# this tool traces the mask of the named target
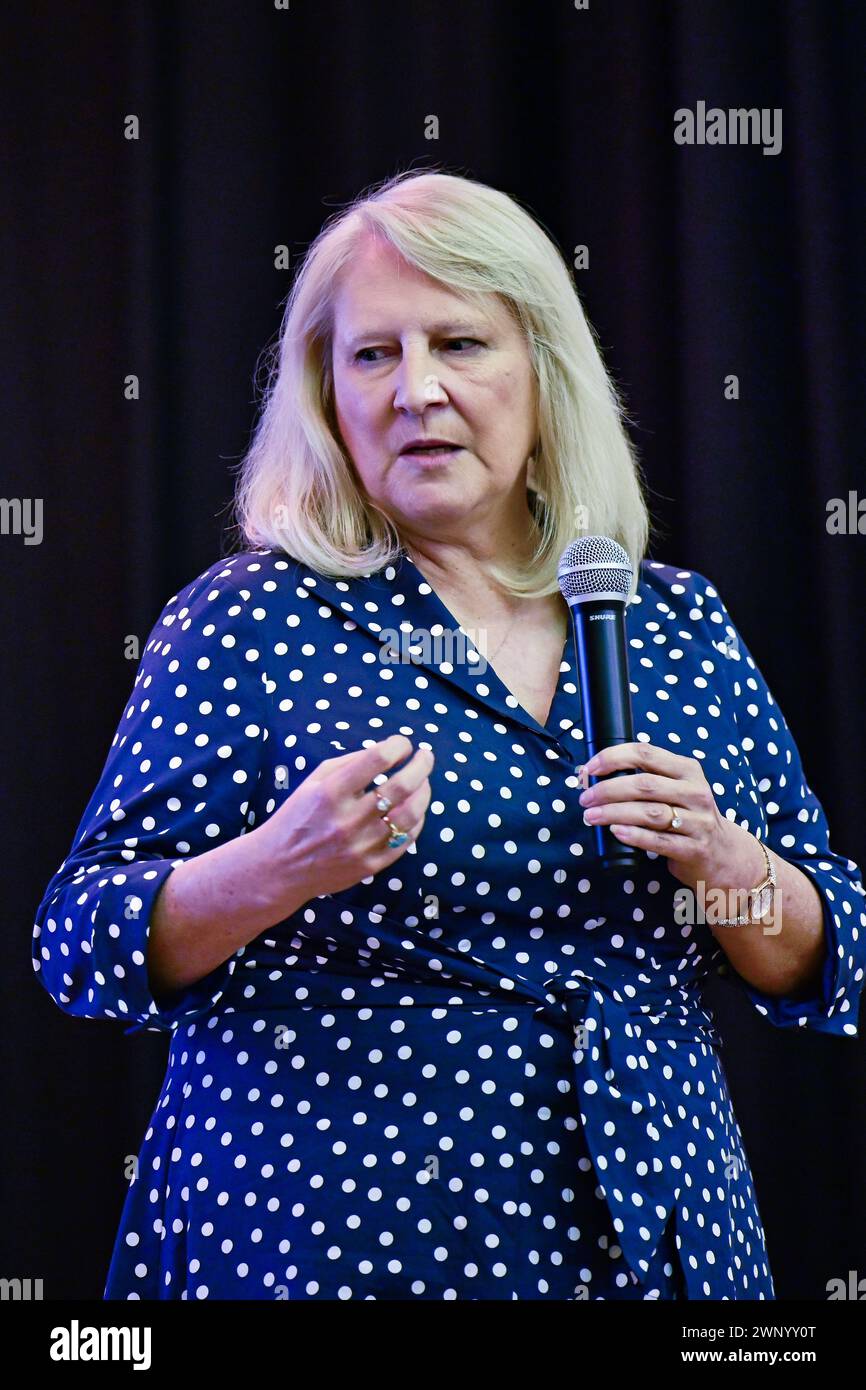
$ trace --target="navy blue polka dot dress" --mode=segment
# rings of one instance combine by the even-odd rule
[[[441,637],[459,625],[404,551],[395,565],[351,582],[323,577],[280,551],[262,549],[219,561],[169,601],[150,635],[127,706],[71,848],[37,908],[32,960],[47,991],[66,1013],[168,1031],[169,1061],[124,1207],[105,1289],[106,1299],[772,1299],[775,1293],[754,1186],[701,982],[726,959],[707,926],[678,925],[666,860],[643,851],[632,879],[599,872],[592,826],[584,826],[576,766],[585,759],[572,635],[568,635],[547,727],[529,716],[468,641],[466,660],[455,660]],[[805,1001],[769,996],[733,976],[772,1025],[855,1036],[866,945],[863,889],[856,863],[830,849],[824,809],[807,784],[792,734],[715,588],[700,574],[646,561],[626,616],[635,737],[699,759],[721,810],[811,876],[822,900],[828,952],[820,996]],[[150,991],[146,963],[148,925],[156,893],[176,865],[263,823],[320,760],[397,732],[433,749],[432,798],[419,841],[389,868],[343,892],[313,898],[161,1009]]]

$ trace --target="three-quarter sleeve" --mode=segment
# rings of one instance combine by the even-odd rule
[[[157,1001],[152,992],[147,969],[148,936],[155,898],[174,867],[250,829],[250,807],[262,766],[269,698],[262,656],[256,645],[256,618],[239,586],[229,560],[206,571],[168,601],[150,634],[129,697],[100,776],[75,835],[70,852],[49,883],[36,914],[32,945],[33,965],[42,984],[62,1010],[74,1016],[123,1020],[169,1032],[176,1021],[195,1018],[219,999],[238,961],[235,955],[188,988]]]
[[[731,966],[731,973],[757,1010],[778,1027],[804,1027],[827,1033],[856,1036],[860,996],[866,965],[866,904],[861,873],[854,861],[830,847],[828,822],[822,804],[808,784],[797,746],[782,712],[721,597],[709,580],[695,573],[696,595],[729,685],[740,746],[756,779],[766,818],[768,847],[812,878],[823,907],[823,928],[827,949],[820,992],[806,999],[769,994],[750,984]]]

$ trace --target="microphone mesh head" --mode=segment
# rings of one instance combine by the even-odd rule
[[[572,602],[604,596],[628,600],[633,574],[631,562],[625,549],[614,540],[606,536],[588,535],[580,538],[567,546],[561,557],[558,568],[558,577],[560,588],[566,600]]]

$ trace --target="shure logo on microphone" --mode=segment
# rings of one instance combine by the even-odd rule
[[[603,620],[608,621],[615,621],[615,615],[611,613],[602,613],[600,614],[595,614],[589,615],[589,621],[596,621]]]

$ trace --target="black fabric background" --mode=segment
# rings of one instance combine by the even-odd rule
[[[68,850],[130,690],[137,664],[124,656],[126,635],[144,640],[166,599],[221,554],[233,477],[254,420],[253,370],[277,328],[291,273],[274,269],[273,246],[287,243],[294,265],[328,213],[370,184],[405,167],[439,167],[504,188],[537,215],[565,252],[587,243],[591,265],[576,280],[631,413],[662,536],[651,557],[699,571],[716,583],[785,713],[831,825],[831,846],[866,864],[863,707],[864,537],[826,533],[827,500],[866,488],[864,473],[864,12],[860,4],[806,0],[618,0],[579,12],[569,0],[507,5],[491,0],[293,0],[287,12],[266,3],[39,3],[20,7],[5,27],[2,286],[4,431],[2,496],[44,498],[43,544],[1,535],[4,924],[2,950],[3,1275],[45,1279],[45,1297],[100,1297],[125,1190],[123,1157],[137,1152],[164,1073],[167,1038],[65,1016],[36,983],[30,964],[30,927],[44,887]],[[864,1042],[771,1028],[728,982],[715,981],[710,998],[727,1045],[723,1056],[756,1181],[779,1298],[824,1298],[828,1279],[866,1272]],[[701,99],[709,106],[783,108],[783,150],[774,157],[748,146],[677,146],[672,113]],[[142,400],[123,400],[126,373],[141,376]],[[140,115],[141,140],[123,140],[127,113]],[[742,399],[724,400],[723,377],[738,374]],[[425,117],[439,116],[440,139],[424,139]]]

